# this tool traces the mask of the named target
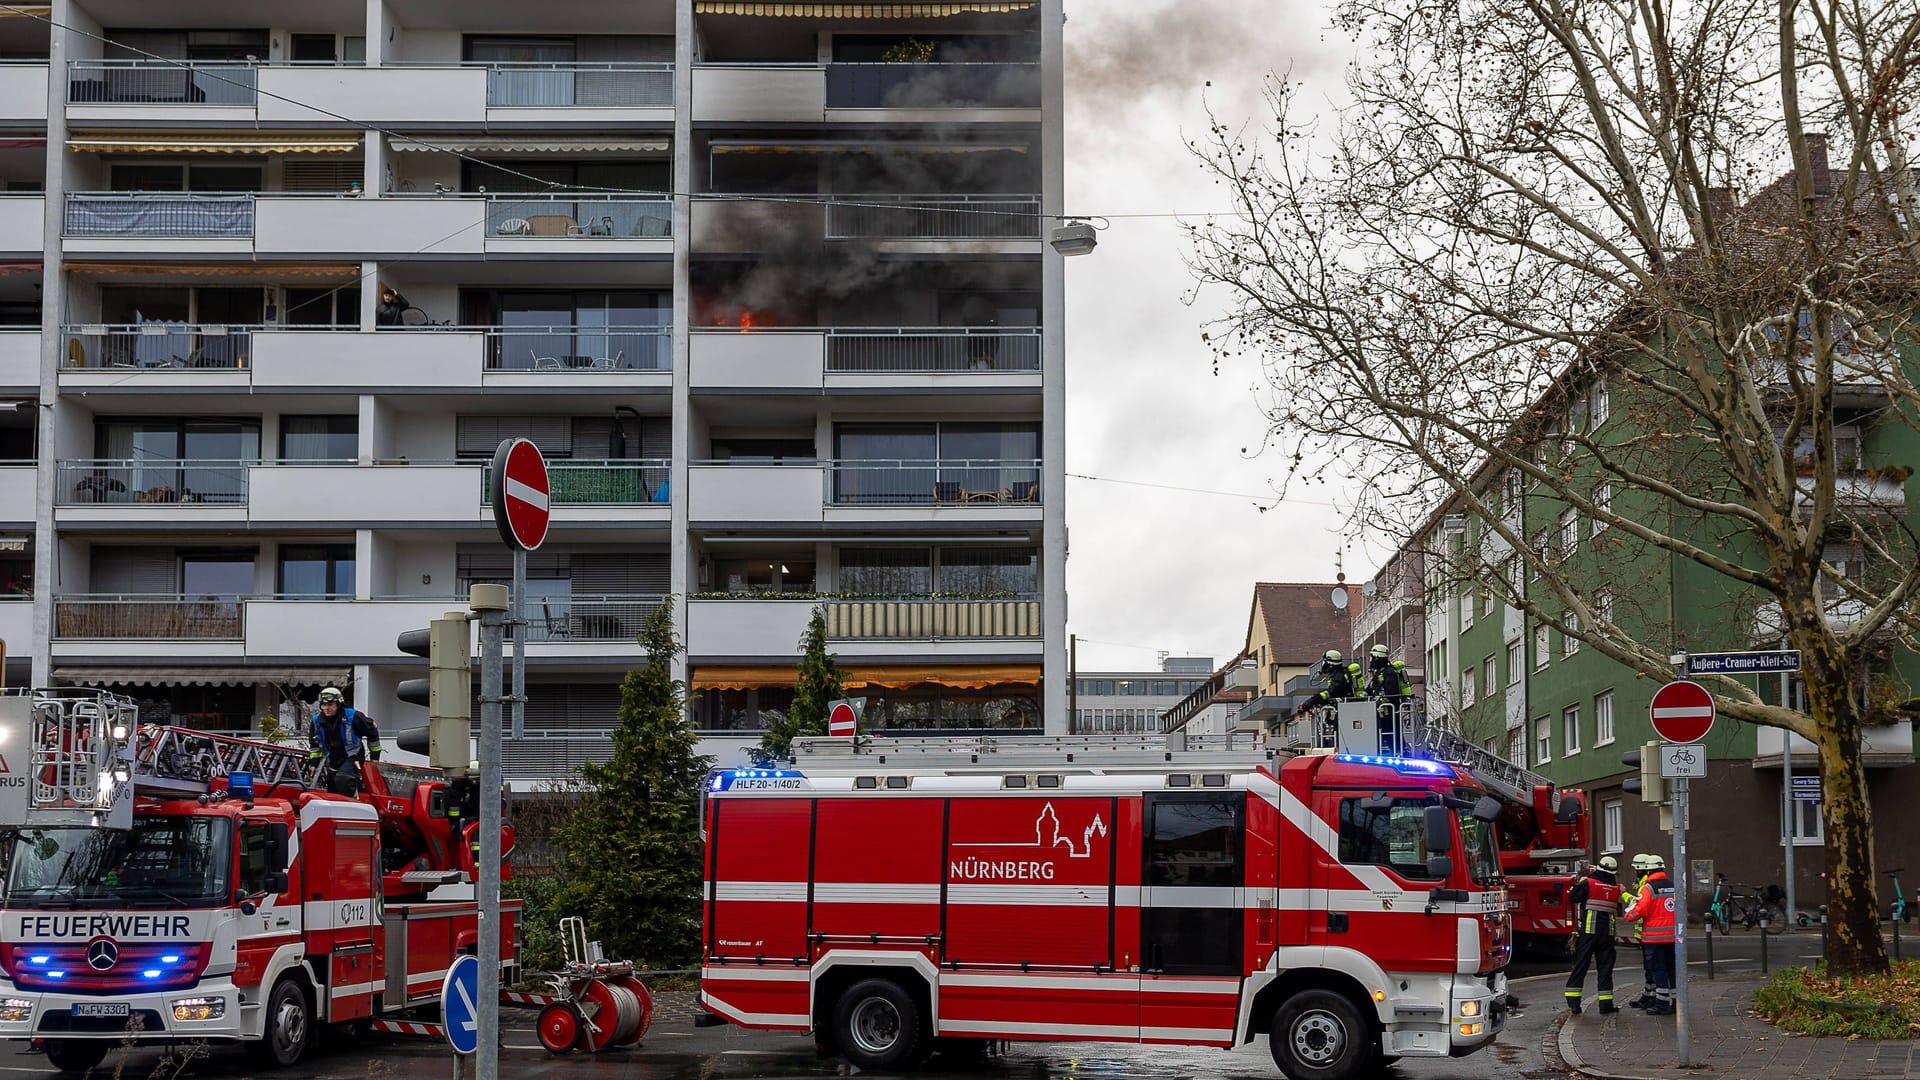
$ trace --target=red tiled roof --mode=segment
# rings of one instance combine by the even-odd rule
[[[1264,619],[1269,647],[1268,663],[1287,665],[1309,664],[1318,660],[1327,649],[1339,649],[1344,654],[1351,645],[1350,617],[1358,611],[1363,599],[1360,586],[1350,583],[1344,585],[1350,601],[1345,611],[1334,607],[1331,598],[1333,591],[1340,587],[1334,583],[1263,583],[1256,583],[1248,627],[1248,640],[1251,644],[1254,619]]]

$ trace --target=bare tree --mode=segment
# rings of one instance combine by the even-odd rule
[[[1864,467],[1864,452],[1912,453],[1916,420],[1914,309],[1920,282],[1910,108],[1920,97],[1920,7],[1898,0],[1345,0],[1335,20],[1367,46],[1348,78],[1352,103],[1315,118],[1283,77],[1269,82],[1273,127],[1217,123],[1193,147],[1237,213],[1193,226],[1193,266],[1202,284],[1232,297],[1209,337],[1219,351],[1258,353],[1270,379],[1272,434],[1290,459],[1289,482],[1336,481],[1354,498],[1349,526],[1374,536],[1426,540],[1435,559],[1435,510],[1467,516],[1466,539],[1429,576],[1457,575],[1647,678],[1669,678],[1671,642],[1704,618],[1772,644],[1784,636],[1804,654],[1805,712],[1765,699],[1730,678],[1713,682],[1724,716],[1800,733],[1821,750],[1835,970],[1885,970],[1877,920],[1862,730],[1916,707],[1894,671],[1914,658],[1920,566],[1903,490],[1910,466]],[[1712,613],[1671,613],[1629,587],[1641,574],[1671,590],[1683,575],[1714,597]]]

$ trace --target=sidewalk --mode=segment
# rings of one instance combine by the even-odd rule
[[[1835,1080],[1920,1080],[1920,1040],[1881,1041],[1799,1037],[1780,1030],[1748,1013],[1753,994],[1763,981],[1756,974],[1689,980],[1692,1070],[1677,1067],[1674,1017],[1647,1017],[1641,1010],[1629,1009],[1612,1016],[1598,1015],[1589,998],[1587,1011],[1579,1016],[1564,1016],[1558,1035],[1558,1051],[1564,1062],[1579,1074],[1598,1080],[1655,1080],[1708,1075],[1757,1080],[1828,1078]]]

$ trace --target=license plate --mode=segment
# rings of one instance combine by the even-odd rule
[[[72,1015],[76,1017],[99,1018],[126,1018],[130,1016],[130,1005],[126,1003],[74,1003],[72,1007]]]

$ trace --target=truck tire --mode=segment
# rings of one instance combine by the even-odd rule
[[[1288,1080],[1345,1080],[1363,1075],[1375,1054],[1372,1025],[1347,997],[1330,989],[1305,990],[1286,999],[1276,1010],[1269,1033],[1270,1050],[1276,1063]]]
[[[921,1050],[927,1043],[925,1018],[913,996],[895,981],[872,977],[855,984],[840,996],[834,1008],[834,1036],[841,1053],[857,1068],[874,1071],[891,1071],[917,1064]]]
[[[49,1064],[64,1074],[78,1076],[99,1065],[106,1055],[110,1044],[104,1040],[53,1039],[46,1042],[46,1051]]]
[[[314,1022],[311,1003],[303,986],[294,977],[282,977],[276,984],[267,1001],[262,1038],[248,1047],[257,1066],[270,1069],[291,1066],[302,1057],[310,1042]]]

